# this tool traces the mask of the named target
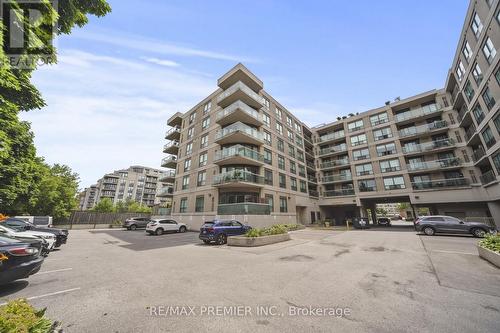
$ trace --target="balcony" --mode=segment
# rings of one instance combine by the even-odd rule
[[[240,122],[237,122],[233,124],[228,126],[223,129],[216,131],[215,142],[221,145],[233,143],[241,143],[257,145],[261,145],[263,142],[263,137],[262,133],[257,130]]]
[[[181,132],[180,128],[176,127],[174,127],[167,131],[166,131],[165,135],[165,139],[170,140],[179,140],[180,138],[180,132]]]
[[[239,81],[243,82],[245,84],[253,90],[256,91],[260,91],[263,87],[263,82],[258,78],[243,65],[240,62],[220,78],[218,80],[218,86],[224,90],[228,88]]]
[[[180,127],[182,124],[182,118],[183,114],[180,112],[176,112],[175,114],[168,119],[167,123],[169,126],[176,127]]]
[[[264,163],[264,156],[257,151],[251,149],[240,145],[236,145],[231,147],[220,150],[215,153],[214,163],[220,165],[226,165],[230,164],[237,165],[254,165],[259,166]]]
[[[352,179],[352,175],[350,174],[340,174],[336,175],[331,175],[322,177],[322,183],[331,183],[347,181],[351,181]]]
[[[402,147],[403,154],[416,154],[428,152],[432,152],[438,150],[443,150],[453,148],[455,143],[453,139],[448,138],[448,139],[437,140],[420,144],[413,144]]]
[[[236,187],[236,188],[245,187],[256,187],[261,188],[264,184],[264,177],[260,175],[256,174],[243,170],[234,170],[232,171],[216,175],[215,176],[213,182],[213,186],[229,188]]]
[[[347,151],[347,145],[345,144],[340,144],[342,145],[338,145],[331,147],[323,148],[319,150],[319,156],[322,156],[335,154]]]
[[[313,197],[319,197],[319,195],[318,191],[314,190],[309,190],[309,195]]]
[[[483,147],[480,146],[478,149],[474,150],[472,156],[473,160],[475,163],[482,159],[486,154],[486,153]]]
[[[472,124],[466,131],[465,138],[468,143],[472,138],[473,137],[479,133],[476,130],[476,129],[475,125]]]
[[[219,95],[217,98],[218,105],[224,108],[230,105],[239,100],[252,107],[256,109],[260,109],[264,104],[264,100],[261,96],[256,93],[242,82],[238,81]]]
[[[488,184],[494,181],[496,181],[496,176],[493,170],[489,170],[480,176],[481,183],[484,185]]]
[[[340,189],[342,190],[337,190],[325,191],[324,193],[324,197],[334,197],[347,196],[351,196],[355,195],[355,193],[354,189]]]
[[[312,170],[313,170],[317,169],[315,168],[315,164],[312,162],[307,161],[306,163],[306,167]]]
[[[396,123],[398,123],[411,120],[412,121],[416,120],[420,118],[425,118],[430,115],[433,116],[437,113],[438,113],[442,111],[442,109],[439,105],[435,104],[431,104],[420,108],[412,110],[397,114],[394,117]]]
[[[241,122],[249,124],[256,126],[262,126],[262,121],[261,116],[258,111],[250,107],[246,104],[240,101],[237,101],[232,104],[224,109],[220,111],[216,114],[216,122],[222,126],[223,126],[240,121]]]
[[[217,210],[217,215],[270,215],[271,211],[269,204],[253,203],[247,202],[245,203],[221,204],[218,205]]]
[[[412,182],[412,188],[415,190],[429,190],[436,189],[453,188],[468,187],[470,183],[469,179],[463,178],[454,178],[450,179],[433,180],[416,182]]]
[[[442,120],[440,121],[436,121],[432,123],[423,125],[406,128],[399,131],[399,136],[402,137],[407,137],[416,136],[427,133],[435,132],[439,130],[447,130],[447,122]]]
[[[345,159],[334,160],[330,161],[321,163],[320,166],[321,169],[328,169],[333,168],[340,167],[344,166],[349,165],[349,161],[347,158]]]
[[[344,130],[340,130],[340,131],[333,132],[319,137],[318,140],[319,143],[323,143],[340,139],[344,139],[345,138],[345,134]]]
[[[164,145],[163,150],[164,153],[173,154],[173,155],[177,155],[179,150],[179,142],[177,141],[172,141]]]
[[[168,197],[173,196],[174,190],[173,186],[165,186],[158,191],[157,196],[160,197]]]
[[[454,168],[459,167],[463,164],[461,160],[462,159],[454,157],[454,158],[443,159],[439,160],[424,162],[412,163],[407,165],[408,172],[417,172],[436,169]]]
[[[168,156],[162,159],[161,166],[164,167],[175,169],[177,164],[177,157],[173,155],[172,156]]]
[[[173,183],[175,180],[176,173],[175,170],[170,170],[166,172],[165,172],[160,175],[159,180],[160,182]]]

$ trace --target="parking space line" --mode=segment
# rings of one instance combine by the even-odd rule
[[[52,273],[66,271],[72,270],[72,268],[63,268],[65,269],[60,269],[48,271],[39,272],[34,275],[38,275]]]
[[[24,298],[27,300],[32,300],[47,297],[57,295],[74,291],[82,289],[78,287],[79,288],[75,288],[64,290],[51,293],[30,297]],[[4,303],[0,303],[0,306],[6,305],[8,303],[6,302]]]

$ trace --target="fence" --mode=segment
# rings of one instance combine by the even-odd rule
[[[106,213],[83,211],[73,211],[71,215],[67,221],[60,223],[54,223],[57,224],[69,224],[71,229],[71,225],[78,225],[80,226],[87,225],[95,228],[96,225],[108,225],[112,224],[116,221],[124,222],[127,218],[138,217],[150,217],[152,214],[142,213]]]
[[[467,217],[463,219],[466,222],[477,222],[486,224],[492,227],[496,227],[495,223],[494,218],[490,217]]]

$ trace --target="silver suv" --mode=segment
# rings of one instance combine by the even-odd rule
[[[127,229],[130,230],[135,230],[139,228],[146,228],[147,224],[152,221],[151,220],[151,219],[147,217],[136,217],[132,218],[126,219],[122,226]]]
[[[424,233],[429,236],[435,235],[435,233],[450,233],[471,234],[477,237],[483,237],[488,233],[495,233],[496,229],[488,224],[477,222],[466,222],[451,216],[443,216],[438,215],[434,216],[427,216],[418,218],[415,222],[415,229]]]

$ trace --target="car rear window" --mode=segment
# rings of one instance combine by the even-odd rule
[[[208,222],[206,222],[201,226],[204,227],[211,227],[216,223],[212,221]]]

